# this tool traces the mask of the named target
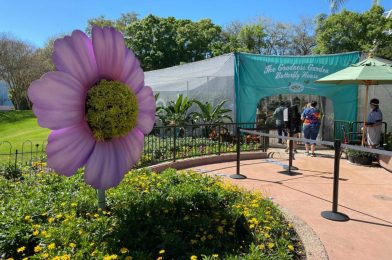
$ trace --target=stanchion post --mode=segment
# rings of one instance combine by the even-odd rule
[[[237,157],[236,174],[230,175],[230,178],[237,179],[243,179],[248,178],[245,176],[240,174],[240,148],[241,144],[240,139],[241,138],[240,133],[240,127],[237,127],[236,132],[237,141],[236,146]]]
[[[334,143],[335,152],[334,165],[334,171],[333,192],[333,198],[332,211],[322,211],[321,216],[327,219],[335,221],[348,221],[349,217],[345,214],[337,212],[338,204],[338,200],[339,178],[339,174],[340,158],[341,144],[341,140],[336,139]]]

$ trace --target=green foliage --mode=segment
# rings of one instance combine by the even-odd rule
[[[224,109],[222,108],[227,101],[228,100],[224,100],[219,103],[216,107],[213,107],[209,102],[203,103],[197,100],[192,101],[197,104],[200,110],[200,112],[195,112],[193,115],[196,120],[201,120],[203,123],[208,124],[216,124],[228,122],[233,122],[232,117],[226,113],[228,113],[232,111],[229,109]]]
[[[385,147],[386,150],[391,151],[392,151],[392,134],[390,131],[386,136],[386,140],[384,141]]]
[[[138,107],[136,95],[123,83],[116,81],[101,80],[100,82],[89,90],[87,94],[86,105],[86,114],[87,122],[96,140],[109,140],[115,137],[119,137],[125,135],[135,127],[138,111]]]
[[[0,251],[3,257],[38,259],[48,258],[53,259],[111,259],[125,259],[128,255],[136,259],[156,259],[161,256],[166,259],[189,259],[193,254],[201,260],[203,254],[205,259],[221,258],[226,259],[290,259],[303,257],[303,249],[291,225],[286,223],[282,215],[271,202],[263,198],[261,194],[248,192],[215,178],[196,173],[177,172],[173,170],[167,170],[160,175],[144,170],[129,172],[118,187],[107,190],[107,211],[97,211],[95,190],[84,183],[81,171],[69,179],[52,173],[29,175],[24,175],[24,180],[16,182],[0,178]]]
[[[347,149],[347,155],[349,156],[364,157],[375,158],[376,155],[373,153],[361,151],[349,149]]]
[[[147,70],[151,70],[169,67],[185,62],[191,62],[201,60],[212,55],[211,48],[215,41],[218,41],[221,30],[221,27],[213,24],[210,19],[203,19],[197,22],[189,20],[176,19],[173,17],[163,18],[152,15],[149,15],[144,18],[134,22],[129,25],[126,30],[125,35],[128,47],[132,49],[141,62],[143,69]]]
[[[193,100],[189,100],[186,96],[185,99],[182,94],[178,96],[177,101],[170,101],[167,106],[158,108],[157,114],[158,118],[162,121],[164,125],[168,126],[173,125],[184,125],[192,123],[193,121],[192,113],[188,112],[191,107],[193,103]]]
[[[377,48],[374,54],[382,57],[392,59],[392,53],[391,48],[392,42],[392,38],[384,32],[392,28],[392,21],[391,21],[383,16],[384,8],[377,6],[373,6],[370,10],[361,14],[344,10],[338,14],[334,14],[328,17],[319,17],[316,33],[316,47],[314,48],[314,52],[320,54],[325,54],[346,52],[353,51],[360,51],[369,52],[377,46]]]
[[[105,27],[106,26],[113,27],[124,34],[126,30],[126,27],[130,25],[132,23],[138,20],[138,14],[133,12],[129,12],[131,13],[122,13],[120,17],[120,18],[114,20],[106,19],[103,15],[88,20],[87,23],[86,33],[91,36],[91,31],[93,26]]]
[[[3,164],[5,165],[0,165],[0,175],[2,175],[5,179],[12,180],[10,179],[14,180],[21,179],[22,177],[22,170],[19,164],[13,165],[15,164]]]

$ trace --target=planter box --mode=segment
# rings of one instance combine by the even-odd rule
[[[358,156],[348,155],[348,158],[349,162],[356,164],[363,165],[371,165],[373,161],[373,157],[363,156]]]

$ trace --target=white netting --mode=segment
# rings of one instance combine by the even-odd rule
[[[234,54],[226,54],[220,56],[200,61],[172,67],[153,71],[145,72],[145,81],[146,85],[150,86],[155,93],[160,93],[158,101],[159,106],[165,104],[169,101],[174,100],[181,94],[191,99],[193,98],[203,102],[208,102],[215,106],[223,100],[228,100],[224,107],[232,110],[232,116],[234,120]]]

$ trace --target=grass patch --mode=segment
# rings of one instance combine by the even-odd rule
[[[77,259],[158,259],[294,259],[303,258],[303,248],[291,225],[285,221],[279,210],[269,201],[264,199],[260,194],[247,192],[219,179],[196,173],[172,170],[167,170],[160,175],[144,169],[128,173],[120,185],[107,191],[107,211],[101,212],[97,211],[96,191],[83,183],[82,171],[69,179],[52,173],[24,174],[22,179],[14,181],[0,177],[0,251],[3,257],[38,259],[46,258]]]
[[[33,144],[33,145],[37,144],[42,145],[43,142],[46,142],[50,129],[41,128],[38,124],[35,116],[32,111],[0,111],[0,142],[5,141],[12,143],[12,150],[19,149],[17,150],[21,151],[23,142],[30,140]],[[4,149],[10,149],[8,148],[0,149],[0,151],[4,151]]]

